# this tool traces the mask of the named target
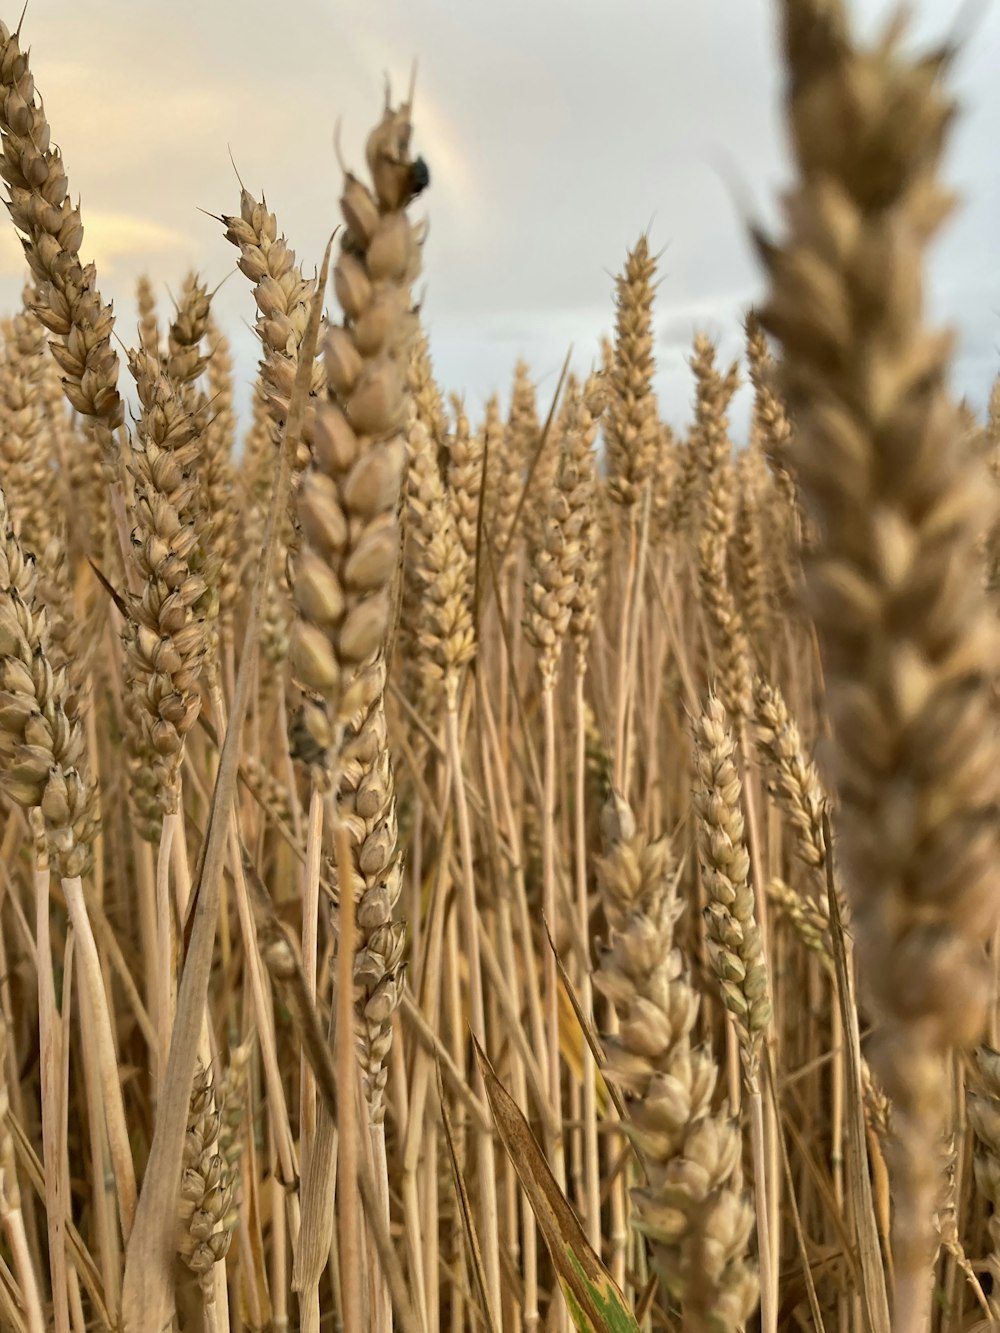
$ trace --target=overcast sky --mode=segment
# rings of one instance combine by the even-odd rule
[[[32,0],[21,31],[86,227],[83,256],[97,261],[103,295],[114,299],[122,339],[134,342],[136,275],[148,270],[164,303],[192,266],[213,286],[232,272],[236,256],[218,225],[198,210],[237,212],[239,193],[229,151],[250,191],[264,191],[290,243],[311,272],[338,214],[339,174],[331,142],[338,118],[347,164],[361,167],[366,131],[380,114],[384,73],[402,93],[415,57],[419,67],[414,139],[431,167],[432,186],[417,207],[432,223],[425,251],[426,313],[438,377],[447,390],[464,390],[474,416],[492,389],[506,395],[515,358],[529,360],[545,398],[572,343],[576,368],[585,373],[613,320],[612,277],[643,228],[663,255],[656,312],[659,391],[664,417],[683,423],[692,397],[685,361],[694,330],[704,328],[735,356],[743,312],[760,293],[758,272],[745,238],[743,208],[770,219],[787,173],[780,113],[774,2],[760,0],[239,0]],[[1000,352],[1000,77],[1000,4],[981,6],[954,81],[965,112],[952,141],[949,172],[965,203],[933,255],[932,296],[935,315],[957,325],[962,337],[955,387],[982,404]],[[234,272],[216,297],[217,316],[233,340],[244,403],[256,361],[250,284]],[[22,278],[21,254],[9,224],[0,230],[0,295],[5,309],[17,304]],[[957,0],[918,0],[919,32],[953,33],[963,14]],[[881,0],[856,4],[870,27],[891,8]],[[20,0],[2,16],[16,24]]]

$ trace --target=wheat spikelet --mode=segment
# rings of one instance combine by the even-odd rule
[[[696,723],[696,769],[698,781],[692,801],[699,820],[699,847],[708,901],[705,913],[711,960],[725,1003],[735,1021],[746,1066],[754,1070],[759,1060],[761,1042],[771,1015],[770,989],[760,933],[755,917],[753,890],[749,882],[749,857],[744,840],[744,821],[741,809],[741,784],[735,761],[736,748],[728,727],[725,710],[719,698],[710,697],[703,715]]]
[[[415,416],[409,431],[411,466],[407,500],[411,546],[411,594],[407,602],[416,619],[409,632],[420,650],[414,664],[421,682],[418,697],[425,700],[431,715],[444,699],[456,696],[462,670],[475,654],[475,635],[471,612],[472,572],[434,455],[432,443],[423,424]]]
[[[677,442],[673,481],[664,523],[667,533],[687,534],[692,527],[695,515],[699,476],[698,457],[692,434],[690,431],[682,442]]]
[[[87,555],[103,561],[111,522],[110,492],[106,482],[98,425],[90,420],[77,418],[70,407],[63,392],[59,368],[50,356],[46,361],[40,392],[40,406],[54,455],[58,459],[65,519],[66,537],[74,561]]]
[[[161,354],[161,334],[158,320],[154,287],[148,275],[141,273],[136,284],[136,297],[137,301],[139,341],[140,348],[159,361]]]
[[[231,1049],[229,1060],[223,1072],[218,1089],[219,1124],[218,1133],[218,1152],[226,1163],[233,1181],[237,1179],[238,1168],[243,1149],[242,1124],[247,1110],[249,1066],[257,1042],[253,1031],[236,1047]]]
[[[816,872],[822,872],[826,864],[826,850],[823,823],[827,803],[818,772],[813,762],[805,757],[798,728],[789,713],[782,692],[759,675],[753,681],[754,731],[758,750],[771,778],[776,793],[791,821],[796,835],[796,849],[803,862]]]
[[[346,727],[340,758],[340,813],[349,835],[354,863],[357,928],[354,974],[356,989],[357,1040],[363,1074],[362,1085],[375,1123],[383,1120],[386,1066],[392,1039],[392,1020],[403,996],[405,928],[394,916],[402,885],[402,867],[398,850],[393,769],[389,747],[384,702],[386,667],[381,654],[364,670],[358,684],[363,692],[357,714]]]
[[[211,596],[205,608],[206,633],[214,637],[219,607],[218,577],[225,548],[219,540],[214,501],[219,499],[220,444],[209,398],[201,384],[211,357],[211,349],[204,347],[211,327],[211,295],[195,273],[191,272],[185,278],[174,318],[169,327],[162,373],[176,395],[179,404],[188,413],[197,448],[196,462],[197,484],[190,511],[197,530],[201,574],[210,588]],[[225,423],[225,402],[223,398],[223,427]]]
[[[577,546],[569,528],[570,512],[566,497],[559,490],[549,491],[549,501],[539,540],[529,545],[529,564],[526,586],[525,629],[530,641],[539,649],[539,667],[544,689],[553,689],[562,647],[570,623],[572,606],[577,588]]]
[[[9,799],[28,809],[38,808],[43,816],[50,855],[61,877],[78,877],[88,863],[95,831],[94,794],[85,766],[85,735],[79,719],[70,708],[65,669],[54,670],[49,659],[46,615],[36,601],[34,559],[23,552],[9,516],[4,495],[0,490],[0,787]]]
[[[767,488],[767,479],[759,453],[751,448],[740,453],[736,465],[736,481],[737,503],[729,562],[730,580],[744,625],[758,656],[766,652],[772,638],[771,594],[766,548],[770,546],[770,539],[765,543],[765,512],[762,500]]]
[[[597,577],[594,524],[596,477],[593,449],[596,427],[579,384],[574,381],[568,386],[555,479],[543,491],[547,501],[537,543],[529,551],[529,569],[526,584],[526,633],[540,651],[539,664],[544,688],[553,686],[561,650],[567,632],[572,630],[578,653],[585,655],[596,613]]]
[[[4,468],[4,484],[12,510],[16,517],[20,536],[27,549],[40,557],[52,539],[60,541],[63,537],[59,516],[57,461],[45,419],[43,400],[43,386],[48,356],[43,328],[32,315],[20,311],[4,326],[2,351],[0,355],[0,453]]]
[[[408,376],[408,384],[418,418],[427,430],[436,450],[443,450],[449,434],[444,398],[435,379],[427,335],[422,325],[412,347]]]
[[[699,502],[702,523],[709,519],[708,510],[715,504],[723,511],[719,520],[727,535],[731,532],[734,508],[731,487],[716,496],[710,491],[711,480],[725,473],[726,465],[732,460],[732,444],[729,433],[728,412],[732,398],[739,386],[739,368],[735,362],[723,373],[716,366],[716,347],[705,333],[698,332],[694,339],[690,364],[695,382],[695,417],[691,439],[699,471]]]
[[[766,884],[766,892],[769,903],[773,903],[807,950],[819,958],[823,965],[832,975],[834,967],[832,947],[829,931],[829,919],[824,900],[806,898],[781,879],[773,878]]]
[[[314,284],[304,278],[284,235],[278,235],[276,216],[267,210],[265,199],[257,201],[245,188],[241,188],[239,217],[222,215],[226,238],[240,250],[239,268],[253,284],[258,313],[256,329],[264,353],[260,366],[260,383],[274,428],[279,431],[286,418],[302,341],[305,335]],[[298,469],[305,467],[312,438],[314,411],[311,405],[306,415],[296,461]],[[324,390],[323,364],[317,360],[311,371],[311,397],[317,398]]]
[[[161,804],[165,814],[176,810],[185,735],[196,721],[201,705],[198,682],[207,646],[206,618],[212,597],[204,571],[205,554],[199,543],[200,513],[193,467],[199,448],[194,420],[182,395],[146,352],[130,352],[129,362],[142,406],[130,466],[135,483],[133,558],[143,584],[142,592],[128,597],[132,618],[125,629],[130,665],[143,707],[147,744],[157,756],[155,763]]]
[[[208,359],[200,347],[209,328],[211,297],[196,273],[186,275],[174,318],[169,327],[166,354],[163,367],[167,376],[176,386],[194,385],[204,372]],[[203,431],[202,406],[192,393],[186,400],[196,420],[199,434]]]
[[[292,582],[297,615],[290,650],[294,674],[306,694],[301,721],[319,752],[327,756],[341,724],[357,710],[353,688],[359,669],[386,641],[391,615],[391,583],[399,560],[399,501],[406,460],[407,370],[418,319],[410,307],[409,287],[420,269],[420,247],[405,210],[418,188],[409,151],[411,129],[407,104],[393,112],[389,107],[367,141],[366,155],[375,193],[351,174],[347,175],[341,204],[347,226],[333,282],[345,316],[344,324],[330,329],[324,347],[329,394],[317,409],[314,431],[314,461],[299,485],[296,505],[303,538],[293,561]]]
[[[803,535],[801,515],[790,459],[793,431],[785,406],[778,392],[776,369],[757,313],[751,310],[746,319],[747,359],[754,396],[751,423],[751,455],[763,454],[773,483],[761,488],[761,526],[769,533],[767,570],[774,605],[788,609],[797,606],[799,598],[799,551]]]
[[[161,796],[163,789],[161,760],[150,736],[149,716],[140,693],[139,682],[135,671],[127,671],[122,701],[123,732],[122,741],[125,765],[128,776],[127,791],[131,809],[133,826],[140,837],[153,846],[160,840],[164,812]]]
[[[244,581],[251,577],[263,537],[274,472],[275,428],[262,379],[258,375],[251,398],[252,413],[251,424],[246,436],[240,462],[240,477],[250,501],[240,543],[241,565]],[[294,536],[291,514],[283,522],[273,575],[268,582],[261,622],[260,649],[264,684],[270,689],[288,654],[293,611],[287,577],[288,545]]]
[[[608,925],[608,943],[599,950],[594,985],[613,1001],[620,1022],[617,1034],[603,1037],[607,1058],[606,1074],[623,1089],[630,1115],[626,1128],[646,1170],[648,1182],[632,1191],[639,1229],[651,1241],[654,1263],[670,1295],[682,1308],[685,1328],[726,1331],[740,1329],[757,1304],[757,1281],[745,1258],[753,1223],[753,1211],[732,1189],[739,1159],[740,1141],[736,1125],[711,1107],[718,1071],[710,1052],[691,1040],[700,1004],[673,933],[684,904],[676,896],[677,879],[667,838],[651,841],[638,831],[629,806],[614,793],[602,817],[606,854],[598,861],[598,880]]]
[[[205,1278],[215,1264],[222,1261],[228,1251],[236,1218],[232,1208],[233,1194],[233,1178],[228,1162],[219,1150],[219,1139],[222,1121],[216,1104],[214,1081],[209,1069],[198,1067],[192,1088],[177,1209],[177,1251],[180,1258],[193,1273]]]
[[[894,1106],[893,1184],[895,1197],[896,1321],[911,1328],[926,1307],[940,1147],[948,1096],[944,1057],[951,1044],[967,1045],[980,1035],[988,994],[981,941],[994,929],[998,752],[989,693],[982,685],[996,674],[996,626],[976,572],[975,542],[984,525],[985,475],[969,451],[945,384],[952,339],[923,325],[921,273],[924,249],[950,208],[936,172],[954,107],[939,86],[946,52],[913,61],[902,52],[896,31],[869,51],[854,48],[840,7],[787,0],[784,10],[789,83],[787,109],[799,179],[786,207],[788,235],[782,246],[759,240],[772,291],[761,321],[783,344],[780,385],[797,426],[791,464],[817,532],[807,571],[808,602],[820,636],[834,741],[830,762],[842,812],[838,820],[839,862],[852,900],[862,974],[880,1019],[880,1039],[871,1059]]]
[[[680,474],[681,454],[674,431],[667,423],[660,423],[658,444],[654,454],[652,477],[651,521],[653,534],[659,543],[665,543],[671,534],[674,508],[674,494]]]
[[[451,399],[455,426],[447,441],[448,456],[447,477],[449,497],[454,511],[459,538],[471,567],[475,560],[482,475],[482,465],[484,441],[482,434],[472,435],[469,421],[462,398],[455,394]]]
[[[574,588],[570,608],[569,630],[575,649],[577,671],[582,673],[597,614],[597,603],[601,580],[601,562],[599,557],[598,476],[594,448],[602,406],[598,376],[591,375],[578,398],[574,400],[566,421],[560,462],[558,483],[570,511],[573,532],[577,546]]]
[[[656,403],[652,387],[654,370],[652,310],[656,261],[649,251],[647,236],[642,235],[627,257],[624,271],[616,280],[616,329],[613,360],[608,383],[604,427],[607,451],[609,484],[612,497],[622,505],[633,506],[639,501],[645,484],[653,474],[655,454],[660,442]]]
[[[735,480],[728,429],[727,408],[739,381],[735,365],[723,376],[715,367],[715,350],[706,336],[696,335],[692,365],[696,382],[696,419],[693,440],[694,459],[698,469],[698,512],[697,569],[715,660],[715,685],[728,711],[738,720],[746,716],[750,699],[750,651],[743,620],[733,595],[727,565],[728,548],[734,529],[736,503]]]
[[[68,198],[68,183],[59,150],[51,146],[51,129],[36,93],[27,55],[20,50],[19,37],[0,22],[0,139],[2,143],[2,175],[8,186],[10,215],[23,237],[25,254],[36,284],[32,306],[39,320],[53,335],[52,352],[64,375],[63,390],[76,412],[97,419],[103,429],[100,438],[102,454],[111,466],[116,456],[113,432],[123,421],[123,406],[117,391],[118,358],[110,343],[114,322],[111,306],[102,304],[93,265],[82,266],[78,255],[84,234],[79,210]]]
[[[448,510],[447,523],[454,524],[454,508],[446,505],[446,496],[432,437],[413,409],[407,432],[408,457],[404,511],[405,541],[396,639],[401,667],[401,685],[406,697],[412,701],[423,717],[433,718],[441,704],[440,675],[433,656],[421,645],[420,636],[428,627],[423,611],[425,589],[434,576],[428,564],[428,547],[434,535],[431,514],[440,515],[443,503]],[[413,738],[418,751],[422,755],[426,747],[425,737],[418,733]]]
[[[484,503],[485,509],[485,529],[495,547],[502,550],[501,534],[509,529],[509,518],[504,507],[507,501],[502,498],[507,495],[506,431],[503,419],[498,394],[490,394],[485,406],[484,419],[480,429],[484,449],[487,455]]]
[[[243,761],[243,777],[258,803],[270,818],[291,828],[293,824],[292,815],[291,794],[287,786],[279,780],[262,760],[253,755],[246,755]]]
[[[540,435],[535,389],[527,363],[519,359],[516,363],[506,429],[502,437],[495,426],[497,447],[491,448],[489,490],[492,499],[491,516],[494,543],[498,552],[512,551],[513,525],[520,503],[527,470],[536,452]]]
[[[747,358],[749,373],[754,390],[752,425],[752,440],[764,453],[778,485],[793,506],[795,501],[794,484],[789,468],[789,453],[792,437],[792,427],[783,403],[775,388],[775,367],[758,314],[751,310],[748,314],[745,323]]]
[[[236,418],[233,403],[233,363],[228,341],[209,318],[207,329],[211,349],[207,367],[208,400],[205,407],[209,415],[202,434],[202,454],[200,472],[204,497],[206,540],[211,553],[209,563],[217,578],[220,617],[231,618],[240,591],[239,546],[240,515],[235,470],[232,459],[236,428]]]
[[[68,667],[69,711],[74,711],[81,692],[94,642],[77,628],[72,586],[73,570],[66,558],[66,530],[61,508],[58,421],[52,426],[47,418],[45,392],[46,373],[50,362],[42,327],[34,316],[21,310],[5,325],[3,349],[0,359],[0,452],[4,465],[4,482],[21,544],[36,557],[36,595],[47,611],[48,653],[52,667]],[[58,412],[64,410],[61,392],[57,396]]]

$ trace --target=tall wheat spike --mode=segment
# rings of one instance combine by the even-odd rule
[[[985,601],[975,544],[985,525],[989,485],[980,461],[970,456],[947,381],[952,337],[927,327],[923,312],[923,252],[951,208],[938,168],[955,107],[940,84],[951,54],[941,49],[916,60],[904,53],[896,28],[868,50],[854,45],[840,4],[785,0],[786,107],[798,177],[786,205],[786,236],[780,244],[759,240],[771,291],[760,321],[782,343],[781,385],[796,427],[790,458],[817,535],[807,568],[808,603],[820,635],[833,737],[831,768],[839,803],[837,853],[853,906],[862,977],[879,1021],[872,1062],[893,1104],[895,1327],[917,1329],[928,1308],[941,1142],[948,1105],[947,1052],[980,1037],[990,992],[982,945],[996,924],[998,745],[990,689],[997,659],[997,621]]]

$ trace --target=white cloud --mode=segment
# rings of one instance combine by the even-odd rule
[[[97,211],[89,211],[85,217],[84,257],[95,262],[99,273],[113,273],[119,261],[124,257],[141,258],[150,263],[161,256],[184,250],[188,242],[181,233],[152,219],[128,214]]]
[[[84,239],[81,249],[81,258],[96,265],[99,274],[114,274],[121,258],[141,258],[145,266],[164,255],[185,249],[186,239],[178,232],[151,219],[125,213],[90,210],[84,216]],[[26,270],[22,247],[13,228],[9,226],[0,231],[0,274],[22,276]]]

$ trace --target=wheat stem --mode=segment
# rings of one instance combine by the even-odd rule
[[[446,743],[458,829],[462,871],[461,906],[469,980],[470,1025],[472,1034],[485,1050],[487,1042],[477,905],[473,866],[471,827],[466,796],[458,727],[457,689],[453,686],[450,691],[445,717]],[[480,1237],[487,1280],[487,1292],[494,1317],[498,1318],[501,1308],[500,1251],[495,1161],[492,1134],[480,1130],[476,1137],[477,1171],[482,1212]],[[485,1088],[480,1071],[473,1079],[477,1094],[485,1102]]]
[[[344,1328],[368,1328],[363,1300],[365,1264],[361,1242],[363,1218],[357,1180],[360,1136],[358,1119],[358,1068],[354,1050],[353,971],[355,920],[354,872],[353,857],[345,826],[338,821],[333,825],[340,893],[336,990],[337,1026],[335,1044],[338,1081],[338,1227]]]
[[[585,1017],[593,1021],[593,997],[590,970],[590,920],[587,877],[586,794],[586,734],[584,688],[585,672],[578,666],[574,679],[575,757],[574,830],[574,848],[576,883],[576,905],[580,934],[586,948],[580,975],[580,999]],[[583,1148],[585,1215],[588,1238],[595,1251],[600,1252],[601,1240],[600,1175],[597,1126],[596,1091],[596,1064],[589,1043],[583,1042]]]

